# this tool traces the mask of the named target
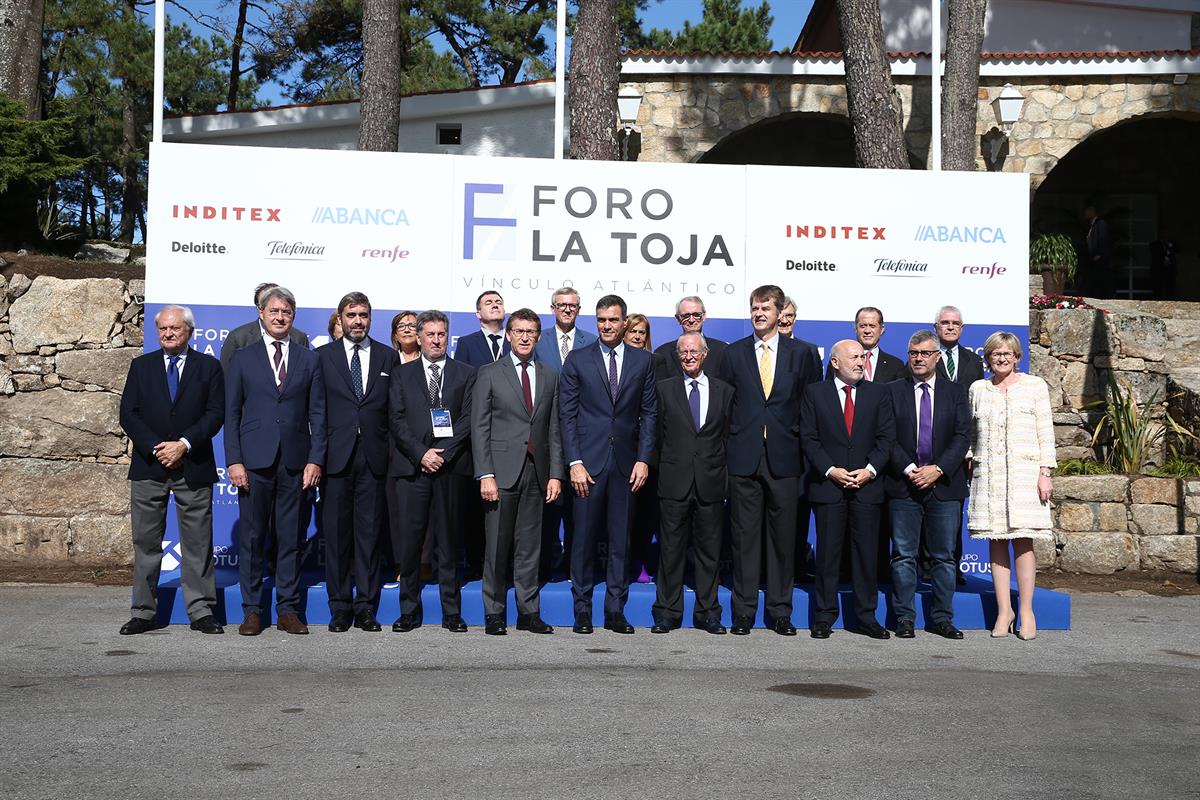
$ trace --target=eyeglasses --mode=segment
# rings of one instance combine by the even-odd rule
[[[401,331],[407,330],[414,331],[416,330],[416,323],[401,323],[396,326],[396,330]]]
[[[991,359],[1004,359],[1006,360],[1015,359],[1016,357],[1015,353],[1006,351],[996,351],[991,354]]]
[[[686,313],[680,313],[676,315],[677,319],[681,321],[688,320],[696,320],[704,318],[705,314],[704,312],[690,312]]]
[[[290,318],[294,317],[294,311],[285,309],[273,309],[265,311],[267,316],[273,318]]]
[[[510,333],[519,338],[534,338],[539,335],[539,331],[536,329],[511,329]]]
[[[907,352],[909,356],[915,358],[930,358],[940,353],[940,350],[921,350],[911,349]]]
[[[555,303],[555,308],[561,311],[568,312],[577,312],[580,308],[580,304],[570,303]]]
[[[678,352],[679,357],[683,359],[692,359],[697,358],[704,354],[705,351],[695,350],[682,350]]]

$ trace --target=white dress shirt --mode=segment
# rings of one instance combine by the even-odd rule
[[[693,379],[697,382],[697,386],[699,394],[700,404],[699,412],[701,427],[706,422],[709,402],[709,381],[705,373],[702,370],[695,379],[688,377],[685,372],[683,376],[684,384],[684,400],[690,403],[688,399],[691,391]]]
[[[425,385],[428,386],[433,374],[430,368],[433,364],[437,365],[439,369],[438,383],[439,393],[439,401],[443,391],[447,362],[445,355],[439,361],[431,362],[422,354],[421,360],[425,378]]]
[[[932,428],[933,415],[935,400],[935,391],[936,371],[929,378],[923,381],[914,378],[914,406],[917,436],[919,441],[921,403],[923,393],[921,387],[923,383],[928,384],[931,415],[930,419]],[[902,470],[906,475],[917,468],[916,463],[911,463]]]
[[[561,351],[564,336],[567,340],[567,348],[568,352],[574,349],[574,343],[576,336],[577,328],[573,327],[570,331],[564,331],[555,325],[555,348]]]
[[[497,351],[501,359],[503,356],[503,351],[505,340],[503,329],[496,331],[489,330],[481,325],[480,329],[482,334],[490,356],[496,361],[500,360],[496,356]],[[498,336],[496,343],[499,349],[495,351],[492,348],[492,336]]]
[[[755,368],[758,369],[758,365],[761,361],[764,347],[771,352],[771,356],[770,362],[772,374],[772,383],[774,382],[774,378],[777,373],[779,345],[779,336],[777,332],[766,339],[758,339],[755,343]]]
[[[182,352],[174,357],[178,358],[177,371],[177,377],[181,383],[184,368],[187,356],[187,347]],[[164,360],[164,370],[171,369],[170,359],[173,357],[164,350],[163,352]],[[190,442],[185,437],[180,437],[179,441],[185,445],[185,449],[190,452],[191,448]]]
[[[275,356],[276,350],[274,345],[276,341],[279,341],[282,345],[282,365],[286,373],[289,360],[290,337],[286,336],[280,340],[277,340],[268,334],[264,331],[262,338],[266,346],[268,363],[272,372],[277,387],[280,385],[279,372],[275,365]]]
[[[869,358],[871,366],[871,375],[868,379],[864,370],[864,378],[873,381],[878,367],[880,354],[880,350],[878,346],[864,350],[865,354],[869,353],[870,354]]]
[[[357,344],[359,348],[360,366],[362,374],[362,389],[365,396],[369,383],[370,341],[370,337],[365,337],[362,341]],[[344,344],[347,363],[348,367],[352,367],[353,356],[355,343],[343,336],[341,340]]]
[[[531,392],[531,398],[536,398],[536,371],[532,353],[527,361],[528,365],[528,376]],[[520,364],[520,360],[516,353],[510,351],[509,356],[515,368],[518,386],[521,384],[522,369]]]
[[[619,386],[623,368],[623,361],[625,350],[624,341],[618,343],[614,348],[609,348],[601,342],[600,348],[603,358],[605,375],[607,376],[609,371],[610,353],[615,353],[616,357],[617,382]]]
[[[844,387],[851,386],[850,398],[855,404],[857,410],[857,386],[848,384],[842,381],[835,373],[834,378],[834,384],[838,393],[840,404],[845,413],[846,395],[844,391]],[[877,471],[875,467],[868,462],[866,468],[871,472],[873,477],[877,476]],[[833,468],[833,467],[825,473],[826,477]]]

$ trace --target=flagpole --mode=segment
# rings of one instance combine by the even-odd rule
[[[165,60],[165,0],[155,0],[154,51],[154,65],[152,141],[159,144],[162,140]]]
[[[567,0],[559,0],[556,4],[556,43],[555,66],[555,103],[554,136],[553,150],[555,159],[563,159],[565,99],[565,59]]]

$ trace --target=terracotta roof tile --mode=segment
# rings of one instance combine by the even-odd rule
[[[985,52],[981,54],[982,60],[1107,60],[1172,56],[1200,56],[1200,49],[1187,50],[1078,51],[1030,52]],[[780,58],[803,60],[818,60],[839,59],[843,57],[842,51],[824,51],[796,52],[790,51],[726,52],[712,53],[695,51],[643,50],[627,50],[622,54],[627,57],[666,59],[683,59],[709,57],[716,58],[765,59]],[[929,58],[929,51],[888,51],[888,57],[895,59]]]

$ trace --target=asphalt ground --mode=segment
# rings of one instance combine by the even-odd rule
[[[130,638],[116,635],[128,615],[128,589],[113,587],[0,584],[0,798],[542,798],[1200,798],[1200,598],[1074,594],[1071,631],[1044,631],[1031,643],[971,630],[957,643],[919,632],[916,640],[879,642],[839,630],[826,642],[756,630],[749,637],[713,636],[687,628],[664,635],[573,634],[485,636],[479,627],[458,635],[430,626],[407,634],[315,631],[305,638],[271,630],[256,638],[200,635],[180,626]]]

